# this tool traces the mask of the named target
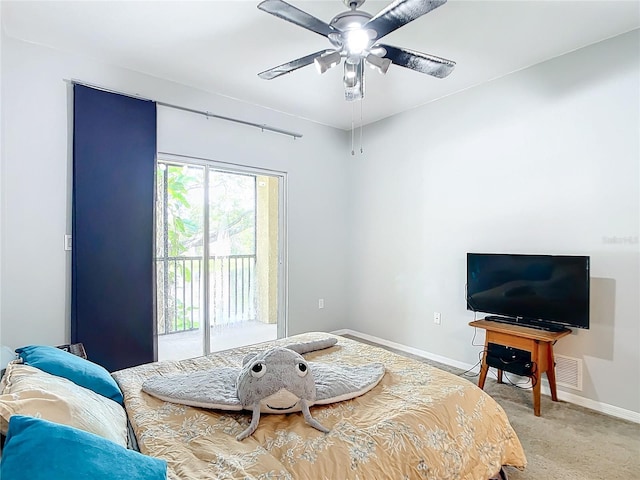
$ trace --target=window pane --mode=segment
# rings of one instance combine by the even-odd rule
[[[175,335],[170,351],[166,351],[167,342],[158,342],[158,359],[191,357],[203,354],[201,328],[202,324],[203,246],[204,182],[204,168],[197,166],[188,166],[159,163],[157,174],[156,243],[157,322],[158,335]]]

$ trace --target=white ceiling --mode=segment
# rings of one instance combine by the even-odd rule
[[[260,80],[256,73],[331,46],[326,38],[256,9],[259,0],[157,1],[2,1],[2,23],[7,35],[26,41],[100,58],[109,63],[343,129],[351,129],[352,105],[344,100],[341,66],[320,76],[312,65],[272,80]],[[372,70],[367,71],[363,118],[365,124],[399,113],[588,45],[640,27],[640,3],[636,0],[528,0],[450,0],[445,4],[383,38],[386,43],[454,60],[458,66],[448,78],[440,79],[392,65],[385,77]],[[339,0],[286,0],[292,4],[326,22],[348,8]],[[360,8],[375,15],[390,2],[369,0]]]

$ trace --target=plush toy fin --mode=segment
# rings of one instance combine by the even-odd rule
[[[283,347],[302,355],[310,352],[329,348],[333,346],[337,343],[337,338],[330,338],[329,337],[318,340],[287,345]],[[254,358],[258,353],[255,352],[247,354],[243,359],[242,364],[244,366]]]
[[[329,348],[333,346],[337,343],[337,339],[328,337],[328,338],[318,340],[287,345],[285,347],[298,353],[302,355],[303,354],[315,351]]]
[[[329,429],[325,427],[312,417],[310,412],[308,403],[305,399],[301,399],[300,402],[301,410],[306,423],[320,431],[326,433],[330,431]]]
[[[261,408],[259,403],[254,406],[252,413],[252,419],[249,426],[235,438],[239,441],[243,440],[254,433],[257,428],[259,421],[261,412],[260,411]]]
[[[230,367],[223,367],[214,369],[189,373],[166,376],[158,376],[150,378],[143,383],[142,390],[151,395],[165,401],[197,407],[230,410],[242,410],[243,408],[237,396],[236,381],[239,369]]]
[[[362,395],[375,387],[383,377],[386,369],[382,363],[375,363],[358,366],[348,366],[310,362],[309,367],[314,374],[316,389],[316,400],[314,404],[319,405],[333,403],[351,399]]]

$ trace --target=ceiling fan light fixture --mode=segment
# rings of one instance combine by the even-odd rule
[[[353,101],[362,100],[364,97],[364,79],[363,72],[360,70],[348,84],[345,79],[345,99],[350,102]]]
[[[339,64],[341,60],[341,56],[338,51],[334,51],[320,56],[314,59],[314,63],[319,73],[322,74],[326,72],[329,69]]]
[[[349,63],[351,62],[345,62],[344,67],[344,75],[343,79],[344,85],[346,89],[353,88],[359,83],[359,72],[360,74],[359,64]]]
[[[384,75],[387,71],[392,62],[387,58],[382,58],[373,54],[369,54],[365,59],[368,65],[380,73]]]

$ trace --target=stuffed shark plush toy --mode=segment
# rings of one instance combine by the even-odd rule
[[[301,411],[306,422],[313,427],[325,433],[329,431],[311,416],[309,406],[327,404],[347,400],[362,395],[377,385],[385,373],[384,366],[380,363],[358,366],[337,365],[306,361],[302,354],[336,345],[337,339],[329,338],[310,342],[270,348],[257,354],[250,354],[245,357],[241,368],[223,367],[186,374],[152,377],[143,384],[143,391],[165,401],[199,407],[226,410],[252,410],[252,419],[249,427],[237,436],[237,440],[241,440],[253,434],[258,425],[261,413],[283,414]]]

